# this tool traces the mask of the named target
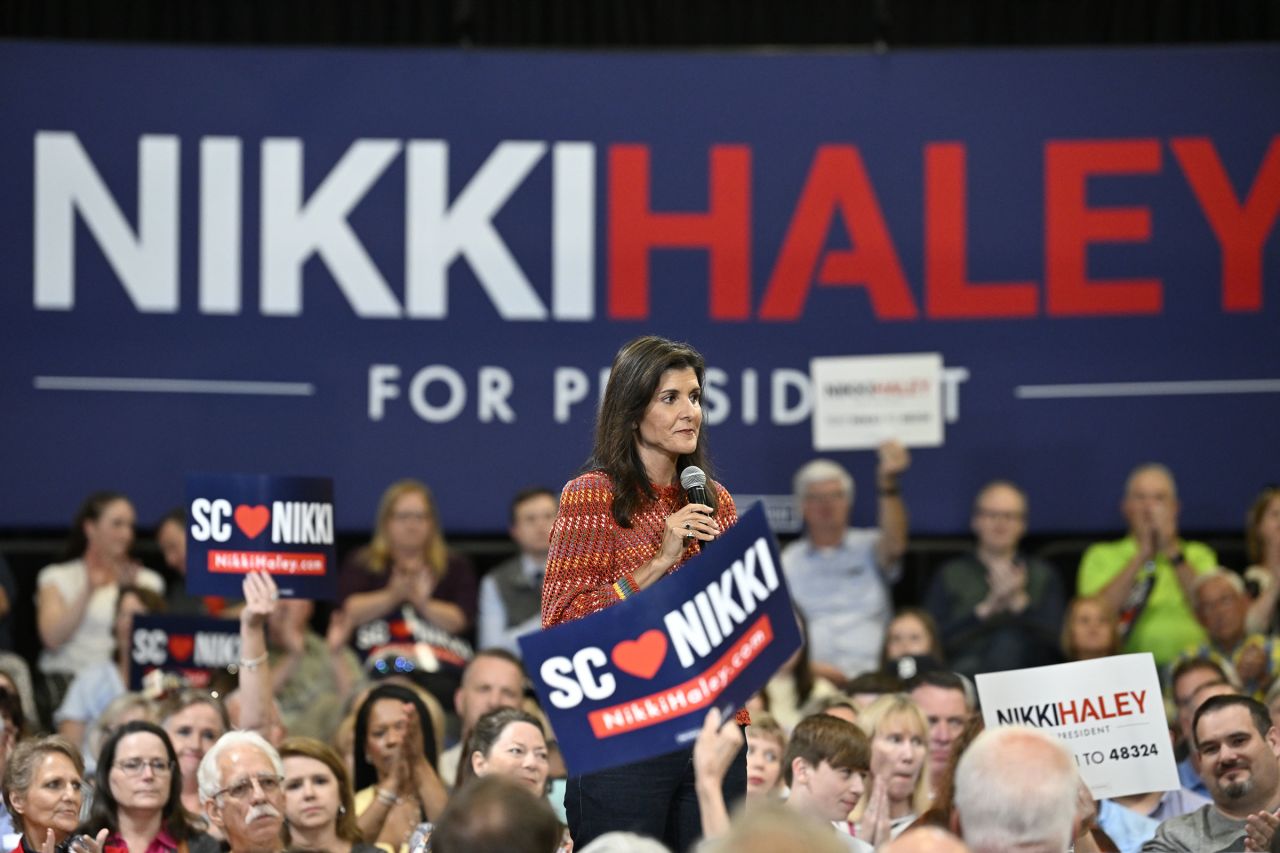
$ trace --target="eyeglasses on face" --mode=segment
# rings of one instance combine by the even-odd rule
[[[149,768],[155,776],[167,775],[172,772],[174,762],[163,759],[146,759],[135,757],[115,762],[114,766],[127,775],[132,776],[141,775],[145,768]]]
[[[282,776],[270,774],[258,774],[238,781],[218,791],[213,797],[216,798],[225,794],[237,800],[244,800],[252,796],[254,786],[257,786],[263,795],[269,796],[279,791],[283,780]]]

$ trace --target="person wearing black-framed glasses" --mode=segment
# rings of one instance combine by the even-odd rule
[[[148,720],[129,721],[117,728],[103,744],[95,772],[95,794],[89,817],[81,830],[92,835],[103,829],[109,830],[103,853],[211,853],[218,849],[217,841],[202,832],[181,803],[182,781],[175,750],[164,729]]]

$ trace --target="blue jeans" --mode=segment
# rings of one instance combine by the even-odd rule
[[[691,748],[627,765],[568,779],[565,795],[566,814],[575,849],[581,849],[597,837],[611,831],[628,831],[659,839],[676,853],[683,853],[693,847],[702,836],[700,812],[697,801]],[[744,747],[726,773],[723,788],[726,804],[731,809],[746,796],[746,756]]]

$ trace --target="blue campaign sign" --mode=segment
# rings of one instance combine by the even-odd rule
[[[206,687],[215,672],[237,665],[240,660],[240,626],[238,620],[203,617],[156,615],[141,615],[134,618],[130,656],[129,689],[134,692],[142,689],[144,678],[155,671],[180,675],[193,687]]]
[[[739,522],[677,572],[633,596],[594,615],[518,638],[523,657],[571,772],[578,775],[666,753],[691,745],[709,708],[718,706],[725,715],[746,703],[800,647],[801,637],[784,579],[776,543],[761,506],[743,514]]]
[[[333,481],[329,478],[240,474],[188,474],[186,481],[186,503],[188,527],[186,589],[193,594],[241,597],[243,576],[252,571],[265,571],[273,576],[283,597],[332,600],[337,598],[337,570],[334,525]]]
[[[182,499],[178,471],[326,471],[344,498],[335,521],[341,531],[368,531],[385,487],[409,475],[434,488],[447,534],[505,532],[509,496],[532,483],[557,488],[586,460],[605,371],[622,343],[647,332],[692,342],[708,359],[704,414],[721,481],[736,495],[786,496],[795,469],[815,456],[813,358],[935,353],[943,367],[929,388],[943,403],[942,446],[919,448],[903,484],[915,534],[966,531],[974,492],[993,477],[1012,478],[1028,491],[1031,532],[1109,532],[1124,524],[1115,506],[1132,465],[1161,460],[1178,475],[1183,529],[1235,530],[1264,482],[1280,397],[1280,46],[781,53],[267,49],[0,42],[0,338],[6,345],[0,364],[0,524],[64,528],[85,493],[108,487],[130,495],[145,528]],[[874,482],[874,453],[836,453],[863,483]],[[876,500],[859,498],[854,523],[872,524]]]

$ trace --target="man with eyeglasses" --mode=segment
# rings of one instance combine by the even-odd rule
[[[203,757],[197,772],[201,802],[211,823],[223,833],[233,853],[274,853],[283,849],[282,829],[284,824],[285,796],[282,788],[283,764],[276,750],[257,733],[245,731],[232,731],[225,733]]]
[[[907,548],[908,520],[898,478],[910,467],[909,450],[894,440],[879,446],[877,473],[877,529],[859,529],[848,526],[854,499],[854,479],[844,467],[830,459],[816,459],[802,466],[794,476],[793,491],[805,524],[805,535],[782,550],[781,558],[791,595],[808,620],[808,641],[815,671],[836,682],[877,669],[885,632],[893,613],[890,586],[901,577],[901,559]]]
[[[972,505],[971,528],[977,539],[974,551],[946,562],[934,576],[924,604],[936,621],[950,668],[967,675],[1043,665],[1059,661],[1058,647],[1065,597],[1058,574],[1048,562],[1020,553],[1019,546],[1026,529],[1028,503],[1024,492],[1013,482],[999,480],[982,487]]]

